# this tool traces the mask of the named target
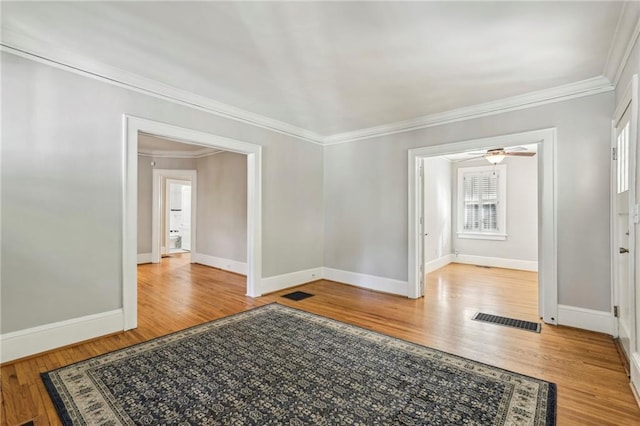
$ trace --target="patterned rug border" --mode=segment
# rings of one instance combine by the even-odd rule
[[[548,383],[548,393],[546,402],[548,409],[546,415],[546,424],[555,425],[557,414],[557,385],[553,382],[533,376],[520,373],[480,361],[465,357],[425,345],[372,330],[362,326],[342,321],[294,307],[275,302],[250,308],[246,310],[230,314],[163,335],[94,356],[47,371],[40,373],[41,378],[58,413],[64,424],[71,424],[71,419],[57,390],[48,375],[57,371],[98,358],[105,357],[109,355],[142,346],[158,340],[162,340],[178,334],[203,327],[211,323],[229,319],[250,312],[264,309],[276,305],[281,308],[287,309],[352,327],[388,339],[402,342],[418,348],[430,350],[460,360],[469,361],[519,377]]]

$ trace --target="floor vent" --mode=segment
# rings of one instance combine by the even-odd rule
[[[540,333],[541,328],[541,324],[539,323],[498,316],[479,312],[474,315],[473,320],[491,323],[504,326],[511,327],[533,332]]]
[[[297,301],[302,300],[315,295],[308,293],[300,291],[294,291],[296,292],[289,293],[282,296],[283,297],[292,300]]]

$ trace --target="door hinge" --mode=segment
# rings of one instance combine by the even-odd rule
[[[613,309],[614,317],[616,317],[616,319],[619,315],[619,308],[618,306],[614,306]]]
[[[420,176],[421,177],[423,177],[423,166],[420,166],[420,172],[419,170]]]
[[[613,147],[612,150],[612,160],[616,161],[617,159],[617,151],[616,147]]]

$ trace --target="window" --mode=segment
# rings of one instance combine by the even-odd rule
[[[506,165],[458,168],[458,237],[463,238],[468,238],[502,240],[506,239]]]
[[[629,122],[627,122],[625,126],[619,131],[617,138],[617,193],[619,194],[629,190]]]

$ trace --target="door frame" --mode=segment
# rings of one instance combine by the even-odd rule
[[[629,334],[631,381],[636,390],[640,390],[640,355],[638,351],[638,338],[637,334],[640,303],[637,299],[640,294],[637,290],[638,284],[637,264],[640,260],[640,249],[637,234],[637,224],[640,223],[637,185],[638,161],[638,137],[639,91],[638,75],[634,74],[617,104],[613,115],[611,131],[611,148],[617,147],[616,127],[626,111],[630,108],[629,163],[629,246],[630,253],[629,260],[629,278],[628,283],[629,305],[631,313],[631,321]],[[614,166],[611,166],[611,197],[610,201],[611,215],[611,309],[620,304],[617,286],[618,276],[616,265],[617,236],[616,213],[616,171]],[[614,337],[619,337],[619,328],[618,319],[614,319]]]
[[[186,128],[124,114],[123,119],[123,130],[122,187],[123,191],[122,208],[123,222],[122,247],[122,291],[124,330],[136,329],[138,316],[137,303],[137,249],[138,135],[142,132],[206,147],[216,148],[246,155],[247,161],[247,283],[246,295],[250,297],[259,297],[261,293],[262,267],[262,146]]]
[[[421,235],[419,195],[420,158],[505,146],[532,144],[537,143],[539,159],[538,166],[538,216],[539,228],[538,232],[539,296],[539,314],[545,323],[557,324],[558,312],[557,261],[557,220],[556,147],[556,128],[543,129],[487,138],[476,139],[412,149],[408,151],[408,298],[420,298],[421,267],[419,258],[421,254]]]
[[[195,256],[197,245],[197,234],[196,230],[197,226],[197,171],[184,169],[155,169],[154,167],[152,181],[152,248],[151,263],[159,263],[161,259],[161,240],[160,236],[166,231],[160,224],[164,208],[166,214],[167,206],[163,202],[164,197],[160,197],[162,185],[162,179],[171,180],[171,179],[187,181],[191,182],[191,235],[190,262],[195,263]]]

